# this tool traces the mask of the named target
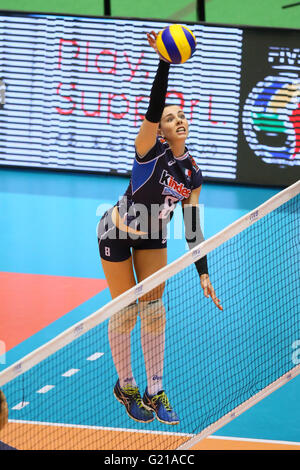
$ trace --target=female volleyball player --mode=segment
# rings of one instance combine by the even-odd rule
[[[177,203],[181,201],[184,213],[185,227],[185,235],[191,248],[203,240],[199,220],[198,201],[202,183],[202,174],[185,146],[185,142],[188,135],[188,122],[181,108],[175,105],[165,105],[170,64],[160,60],[152,87],[148,109],[135,141],[135,157],[130,184],[124,195],[116,205],[104,214],[98,226],[99,249],[103,268],[112,298],[116,297],[136,285],[134,269],[138,282],[143,280],[167,264],[166,225],[169,221]],[[178,424],[179,418],[172,408],[163,387],[163,372],[166,312],[162,299],[164,284],[140,298],[138,304],[134,303],[112,316],[109,322],[109,340],[118,380],[114,388],[114,394],[118,401],[125,405],[128,416],[140,422],[151,422],[154,418],[153,411],[159,421],[168,424]],[[136,323],[138,313],[141,319],[141,340],[147,376],[147,387],[142,399],[131,369],[131,348],[130,335]],[[222,309],[209,279],[206,257],[195,263],[206,298],[210,296],[218,308]],[[156,50],[156,33],[147,34],[149,45]]]

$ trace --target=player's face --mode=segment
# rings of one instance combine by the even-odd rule
[[[188,122],[183,111],[180,107],[176,105],[168,106],[164,109],[160,123],[160,132],[162,136],[170,143],[174,143],[187,138],[189,129]]]

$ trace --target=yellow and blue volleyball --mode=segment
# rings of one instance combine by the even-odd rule
[[[158,33],[156,41],[158,52],[161,58],[170,63],[177,64],[184,63],[192,56],[195,51],[196,47],[196,39],[194,35],[191,30],[184,26],[178,24],[174,24],[167,27]]]

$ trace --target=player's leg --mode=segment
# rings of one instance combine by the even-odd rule
[[[153,414],[142,406],[141,396],[133,375],[131,363],[131,333],[136,323],[138,311],[138,307],[136,301],[113,315],[110,319],[108,327],[109,342],[114,363],[118,376],[118,380],[114,388],[114,394],[118,401],[124,405],[129,416],[134,420],[145,423],[150,422],[154,419]],[[118,262],[108,261],[101,258],[104,273],[107,280],[112,298],[115,298],[135,285],[135,280],[132,263],[131,255],[128,259]]]
[[[148,389],[151,395],[162,389],[163,366],[164,360],[165,330],[166,314],[162,299],[164,284],[163,283],[139,299],[139,312],[141,320],[141,339],[146,368]],[[157,249],[135,250],[133,255],[134,261],[134,265],[138,282],[142,281],[163,267],[167,264],[167,248],[162,249]]]
[[[102,258],[101,261],[103,269],[108,285],[112,299],[113,299],[120,295],[137,284],[134,275],[132,260],[131,255],[129,258],[123,261],[117,262],[108,261]]]
[[[129,383],[135,384],[132,371],[131,362],[130,335],[136,323],[138,310],[137,304],[133,303],[119,311],[110,318],[108,326],[108,334],[112,355],[119,379],[121,388]],[[108,261],[102,258],[101,259],[103,269],[111,295],[112,300],[135,285],[135,281],[131,255],[128,259],[118,262]]]
[[[143,398],[144,404],[148,406],[148,409],[155,411],[157,418],[161,421],[167,424],[177,424],[179,421],[178,417],[170,405],[167,397],[163,389],[163,375],[165,340],[165,335],[166,313],[162,298],[164,287],[163,283],[139,299],[139,311],[141,319],[141,339],[147,376],[147,389]],[[167,248],[159,248],[161,249],[134,250],[134,265],[137,276],[139,282],[145,279],[163,267],[167,264]]]
[[[133,268],[130,247],[126,239],[121,239],[119,231],[114,224],[112,220],[112,214],[114,209],[113,207],[104,214],[99,223],[97,228],[98,236],[99,252],[105,277],[106,278],[112,299],[117,297],[132,287],[136,284]],[[126,383],[133,381],[130,354],[130,334],[136,323],[137,317],[137,304],[135,303],[122,309],[111,317],[108,326],[108,332],[112,355],[119,378],[121,387]]]
[[[133,419],[140,422],[151,422],[154,418],[152,412],[144,408],[138,387],[133,376],[131,364],[131,333],[136,323],[138,311],[137,303],[133,302],[116,313],[110,318],[108,328],[108,333],[111,351],[116,370],[119,378],[114,388],[114,394],[118,401],[124,405],[129,416]],[[117,297],[132,287],[136,284],[133,268],[130,247],[130,240],[120,237],[120,233],[112,221],[112,209],[105,213],[98,225],[98,235],[99,251],[105,276],[108,283],[112,299]]]

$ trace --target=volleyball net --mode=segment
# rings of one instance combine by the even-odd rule
[[[6,396],[9,409],[9,422],[0,435],[1,440],[13,447],[21,449],[38,449],[157,450],[189,449],[294,377],[300,372],[300,366],[293,349],[299,338],[300,289],[299,284],[299,203],[300,181],[298,181],[161,270],[114,300],[7,369],[0,374],[0,386]],[[156,421],[146,424],[138,423],[128,417],[123,406],[118,403],[112,393],[117,377],[110,351],[107,331],[109,317],[165,282],[163,301],[167,312],[164,369],[164,386],[171,403],[179,416],[181,422],[175,426],[168,426]],[[131,353],[133,373],[143,395],[146,384],[145,364],[141,346],[140,323],[139,319],[131,335],[132,345]],[[211,300],[204,297],[194,262],[207,254],[211,282],[225,310],[219,311]]]

